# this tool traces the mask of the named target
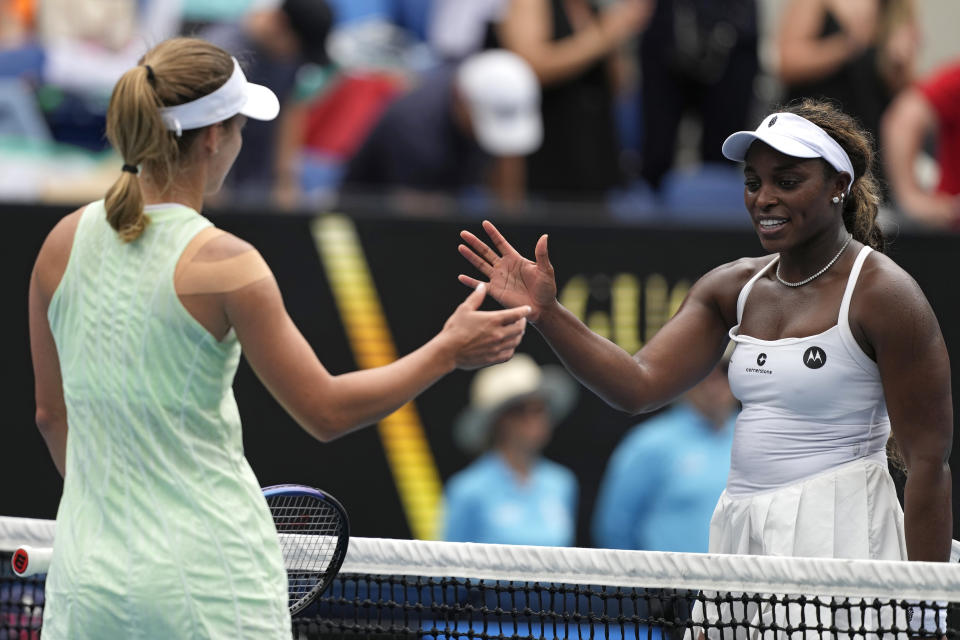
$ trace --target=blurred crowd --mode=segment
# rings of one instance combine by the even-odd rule
[[[77,203],[99,197],[120,169],[103,136],[105,112],[113,83],[150,45],[178,33],[205,38],[235,54],[250,80],[270,87],[282,98],[282,116],[273,123],[249,123],[244,134],[244,148],[215,206],[277,210],[329,207],[399,211],[410,215],[569,212],[637,220],[685,216],[742,222],[742,175],[719,154],[722,141],[732,131],[751,128],[772,105],[808,96],[832,99],[874,133],[880,154],[878,169],[885,178],[885,211],[899,222],[942,228],[955,227],[960,215],[960,56],[920,75],[917,62],[924,45],[918,13],[928,8],[914,0],[780,0],[774,31],[765,33],[763,14],[770,0],[0,0],[0,199]]]
[[[579,481],[574,471],[544,456],[555,429],[565,423],[578,399],[579,386],[559,364],[538,365],[531,356],[518,352],[511,360],[479,370],[472,379],[469,402],[454,422],[453,433],[457,444],[476,459],[447,480],[440,536],[446,541],[553,546],[572,546],[575,539],[580,494]],[[590,541],[595,547],[705,553],[708,549],[710,520],[727,481],[738,404],[732,393],[727,375],[732,343],[716,368],[668,408],[630,428],[610,453],[590,520]]]

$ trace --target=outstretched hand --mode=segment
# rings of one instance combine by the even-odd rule
[[[479,308],[486,295],[487,285],[479,284],[457,308],[447,321],[441,333],[452,345],[454,365],[459,369],[474,369],[508,360],[522,340],[526,326],[526,319],[532,309],[526,305],[498,311],[480,311]]]
[[[459,252],[489,280],[489,294],[505,307],[529,306],[531,311],[528,317],[533,322],[538,321],[544,311],[556,303],[557,290],[553,268],[549,260],[546,234],[540,237],[535,248],[535,261],[527,260],[515,250],[491,222],[483,221],[483,227],[497,251],[468,231],[461,231],[461,237],[465,243],[458,246]],[[476,289],[483,281],[462,274],[457,277],[461,283]]]

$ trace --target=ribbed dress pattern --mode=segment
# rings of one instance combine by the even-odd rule
[[[192,238],[211,223],[195,211],[181,205],[157,205],[147,208],[151,221],[141,238],[125,244],[108,225],[102,201],[87,206],[79,223],[65,274],[49,305],[48,316],[59,356],[69,426],[64,489],[57,516],[54,556],[46,587],[43,633],[45,639],[164,638],[291,638],[291,624],[287,606],[287,581],[275,529],[258,483],[243,454],[240,419],[231,387],[240,356],[240,344],[232,331],[220,342],[191,316],[177,297],[173,280],[176,263]]]

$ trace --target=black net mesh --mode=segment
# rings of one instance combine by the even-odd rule
[[[323,639],[368,637],[450,639],[525,638],[536,639],[559,638],[736,639],[885,638],[960,638],[955,619],[958,609],[955,603],[895,598],[839,597],[678,589],[596,586],[535,582],[341,573],[328,591],[294,618],[294,637]],[[0,553],[0,640],[40,638],[43,602],[43,576],[17,578],[10,569],[10,552]]]

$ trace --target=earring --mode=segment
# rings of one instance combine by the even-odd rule
[[[831,199],[834,204],[838,204],[841,200],[840,196],[835,196]]]

